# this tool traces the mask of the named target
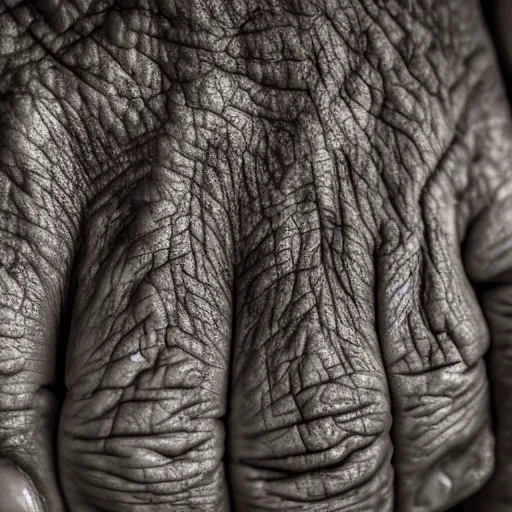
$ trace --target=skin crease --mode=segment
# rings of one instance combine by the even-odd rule
[[[479,5],[474,0],[199,0],[37,1],[0,0],[0,494],[9,510],[92,512],[232,511],[403,512],[512,511],[512,393],[509,325],[512,314],[512,137],[510,108]]]

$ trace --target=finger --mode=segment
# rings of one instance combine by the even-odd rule
[[[138,148],[127,156],[130,163],[117,180],[97,194],[85,223],[84,249],[78,265],[77,292],[66,373],[68,392],[61,415],[59,445],[62,486],[72,512],[104,510],[113,511],[228,511],[228,497],[223,466],[224,428],[222,420],[225,412],[231,322],[232,250],[230,209],[221,205],[228,205],[229,178],[183,157],[175,139],[182,136],[182,144],[193,146],[194,131],[185,132],[177,125],[169,135],[162,135],[143,151]]]
[[[450,102],[442,107],[435,98],[425,95],[422,100],[434,111],[450,110],[441,117],[446,122],[444,129],[425,139],[418,138],[418,132],[406,119],[397,126],[425,150],[421,154],[410,151],[407,166],[415,171],[398,175],[406,206],[396,219],[392,217],[383,230],[383,245],[379,253],[379,314],[382,345],[392,397],[397,501],[398,510],[432,511],[445,510],[480,489],[492,473],[494,462],[493,449],[494,441],[490,422],[488,384],[482,356],[487,349],[489,337],[484,318],[464,270],[460,254],[461,238],[485,185],[481,175],[492,173],[495,148],[504,134],[496,114],[503,106],[503,96],[496,69],[477,10],[465,9],[457,13],[466,20],[460,26],[471,33],[471,42],[452,58],[466,61],[464,73],[450,93]],[[464,33],[455,32],[449,38],[465,38]]]
[[[490,476],[493,468],[493,438],[488,407],[489,396],[483,355],[488,345],[488,337],[484,320],[465,276],[456,243],[454,210],[443,197],[447,183],[431,183],[424,193],[421,207],[427,224],[418,233],[423,233],[424,241],[414,234],[402,236],[389,232],[380,261],[379,316],[381,320],[382,345],[393,402],[393,435],[395,450],[394,466],[396,471],[397,510],[432,511],[445,510],[478,490]]]
[[[240,265],[236,280],[236,328],[234,346],[230,438],[231,470],[234,500],[237,510],[349,511],[368,510],[391,511],[393,507],[390,429],[390,407],[385,374],[376,337],[372,281],[373,263],[370,237],[364,238],[365,229],[350,187],[341,187],[334,162],[326,150],[319,120],[302,112],[293,122],[293,143],[282,149],[283,140],[269,130],[263,146],[253,153],[255,173],[248,171],[244,181],[253,184],[242,201]],[[294,154],[291,166],[279,159]],[[270,172],[279,168],[278,175]]]
[[[474,223],[466,241],[466,265],[471,278],[485,287],[482,296],[482,306],[489,324],[491,336],[491,347],[488,366],[493,395],[495,428],[496,434],[496,469],[489,483],[474,501],[472,510],[480,512],[491,510],[498,512],[509,512],[512,508],[512,491],[509,486],[512,479],[512,295],[512,254],[510,250],[512,246],[512,182],[508,176],[506,182],[502,183],[485,210]],[[509,166],[512,161],[512,144],[507,152],[503,152],[498,160]],[[507,133],[512,135],[508,126]]]
[[[0,260],[0,493],[2,510],[59,511],[63,510],[58,488],[54,459],[55,447],[54,442],[59,404],[51,389],[59,383],[56,377],[56,348],[60,313],[67,289],[68,275],[76,244],[81,192],[76,187],[78,171],[70,144],[58,119],[62,114],[54,101],[33,81],[26,91],[15,89],[0,102]]]
[[[479,192],[468,209],[475,212],[465,240],[464,260],[468,274],[481,290],[481,304],[489,326],[491,337],[491,345],[488,360],[488,368],[493,398],[493,414],[496,439],[496,469],[490,481],[480,493],[466,504],[465,510],[479,512],[490,510],[498,512],[509,512],[512,508],[512,492],[510,488],[512,477],[512,384],[510,377],[512,368],[511,351],[510,319],[512,315],[511,297],[512,291],[512,260],[510,253],[512,234],[512,186],[510,165],[512,161],[512,134],[509,105],[502,92],[500,80],[495,78],[499,98],[487,102],[492,115],[494,129],[488,129],[489,147],[486,172],[481,172]],[[502,58],[506,78],[510,79],[512,48],[508,26],[511,15],[509,2],[498,1],[494,7],[495,30],[493,34]]]

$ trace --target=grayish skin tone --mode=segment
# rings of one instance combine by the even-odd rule
[[[3,510],[59,512],[369,511],[430,512],[446,510],[476,494],[464,507],[477,512],[512,512],[512,136],[510,112],[491,43],[477,3],[471,0],[105,0],[0,0],[0,446],[0,493]],[[68,391],[61,409],[51,387],[58,383],[57,343],[66,345],[65,383]],[[491,395],[497,405],[493,423],[490,412]],[[491,348],[487,370],[482,356]]]

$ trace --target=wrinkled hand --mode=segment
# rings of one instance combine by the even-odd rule
[[[34,1],[0,0],[0,494],[3,511],[73,512],[250,511],[434,512],[449,509],[486,485],[471,506],[479,512],[512,512],[512,121],[490,38],[474,0],[203,0]],[[61,406],[58,394],[63,381],[67,389]],[[488,376],[483,357],[490,346]]]

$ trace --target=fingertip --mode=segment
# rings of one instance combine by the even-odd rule
[[[2,498],[2,512],[44,512],[41,500],[33,484],[27,476],[10,461],[4,459],[0,461],[0,495]]]

